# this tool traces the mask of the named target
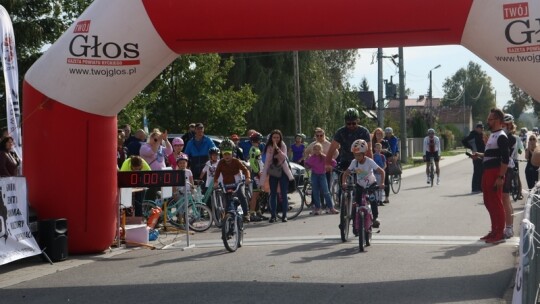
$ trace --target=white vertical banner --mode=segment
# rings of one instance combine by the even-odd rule
[[[3,6],[0,5],[0,9],[1,59],[5,82],[5,90],[7,118],[7,124],[9,135],[13,137],[15,145],[14,146],[14,150],[22,161],[22,140],[19,126],[20,124],[20,111],[19,94],[17,58],[15,46],[15,38],[12,23],[9,15]]]
[[[7,177],[5,178],[0,178],[0,265],[5,264],[23,258],[40,254],[42,252],[32,234],[28,224],[28,217],[26,181],[24,177]]]

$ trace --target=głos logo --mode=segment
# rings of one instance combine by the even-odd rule
[[[505,31],[505,37],[508,42],[514,45],[518,45],[531,44],[540,42],[540,18],[535,18],[534,20],[530,20],[529,15],[529,4],[525,1],[520,3],[516,3],[503,5],[503,17],[505,20],[516,19],[507,24]],[[512,53],[519,52],[537,51],[539,46],[535,45],[525,48],[509,48],[508,51]]]
[[[69,52],[74,58],[68,58],[68,63],[73,64],[104,65],[116,66],[127,65],[136,65],[140,64],[140,60],[136,60],[140,55],[138,47],[138,43],[126,43],[122,44],[109,41],[105,42],[100,40],[99,36],[95,35],[89,35],[91,20],[78,21],[74,29],[74,33],[77,33],[69,43]]]

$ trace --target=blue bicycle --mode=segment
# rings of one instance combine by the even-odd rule
[[[244,228],[243,223],[243,210],[239,207],[240,203],[236,192],[241,191],[241,187],[244,185],[244,181],[237,184],[230,184],[222,185],[220,184],[216,190],[216,196],[220,196],[225,203],[226,201],[227,211],[222,222],[222,239],[225,247],[228,251],[233,252],[243,245],[243,233]]]

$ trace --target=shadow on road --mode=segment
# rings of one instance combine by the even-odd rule
[[[126,303],[203,303],[267,303],[375,303],[470,303],[479,301],[482,303],[501,298],[507,287],[500,283],[509,281],[514,269],[507,269],[499,272],[480,275],[435,278],[409,279],[396,277],[392,280],[384,282],[358,283],[318,283],[302,282],[303,277],[297,277],[292,281],[287,277],[284,282],[243,281],[235,281],[233,277],[228,281],[183,283],[149,282],[143,285],[137,284],[130,284],[20,289],[16,288],[2,290],[2,300],[6,303],[113,303],[117,304]],[[359,270],[358,275],[369,275]],[[450,286],[453,288],[441,288],[441,286]]]

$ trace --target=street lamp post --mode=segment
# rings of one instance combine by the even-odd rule
[[[429,108],[429,126],[432,127],[434,122],[433,119],[433,112],[432,97],[433,99],[432,92],[432,71],[441,67],[440,63],[439,65],[436,66],[429,71],[429,99],[430,103]]]

